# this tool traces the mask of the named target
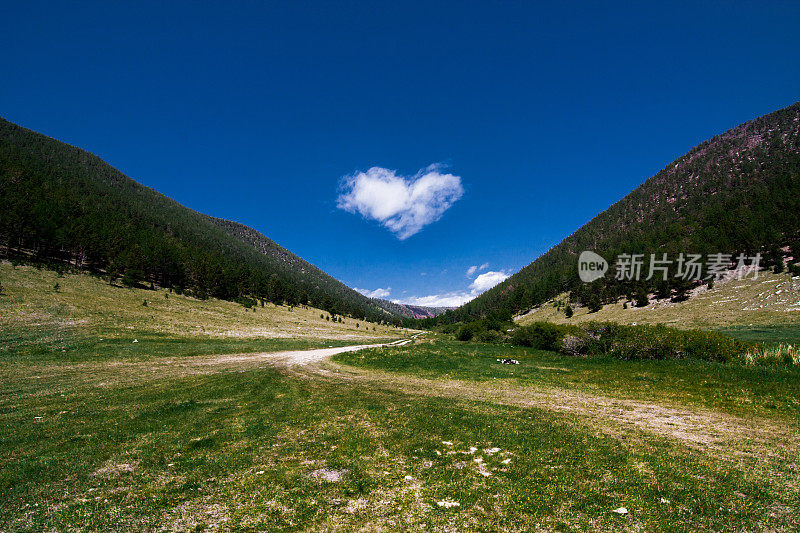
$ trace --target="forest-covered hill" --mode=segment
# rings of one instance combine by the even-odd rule
[[[622,199],[605,210],[519,272],[471,302],[434,320],[447,322],[466,321],[489,315],[506,316],[526,311],[566,291],[571,293],[573,302],[578,305],[597,306],[624,296],[635,299],[637,295],[656,292],[680,298],[692,285],[675,277],[677,264],[670,266],[670,280],[666,284],[657,276],[648,281],[616,280],[613,272],[615,259],[620,254],[644,254],[643,272],[648,273],[650,253],[675,259],[679,253],[708,254],[763,254],[762,266],[782,268],[782,256],[800,257],[800,102],[788,107],[742,124],[699,145],[666,167]],[[585,250],[594,250],[608,261],[612,270],[605,278],[587,284],[579,281],[577,265],[578,255]]]
[[[97,157],[85,151],[0,119],[0,255],[17,256],[40,262],[71,265],[107,276],[110,281],[119,278],[130,284],[157,284],[190,293],[201,298],[212,296],[224,299],[260,299],[291,304],[307,303],[334,313],[379,321],[399,321],[398,317],[252,229],[237,223],[214,218],[189,209],[126,176]]]

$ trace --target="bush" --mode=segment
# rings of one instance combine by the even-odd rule
[[[577,326],[561,326],[544,322],[518,328],[511,337],[512,344],[546,350],[556,351],[570,356],[590,356],[609,355],[623,359],[673,359],[692,358],[717,362],[727,362],[741,356],[754,345],[718,333],[699,330],[684,331],[664,326],[630,326],[611,323],[588,323]]]
[[[467,341],[475,339],[481,342],[502,342],[505,338],[505,330],[513,326],[513,323],[497,318],[487,318],[460,325],[455,331],[456,339],[460,341]],[[444,332],[452,328],[446,326],[439,329]]]
[[[438,327],[438,331],[444,334],[456,334],[461,327],[459,323],[454,323],[450,324],[445,324]]]
[[[474,323],[468,323],[470,324],[465,324],[460,327],[459,328],[456,333],[456,339],[460,341],[468,341],[472,340],[475,336],[477,327],[475,327]]]
[[[493,330],[484,330],[477,333],[476,338],[477,341],[485,343],[498,343],[503,340],[503,336],[500,332]]]
[[[137,287],[144,278],[144,273],[139,270],[135,269],[127,269],[122,277],[121,281],[125,286],[130,287]]]
[[[592,294],[589,298],[587,302],[587,306],[590,313],[593,313],[601,310],[603,306],[601,301],[598,295]]]
[[[565,317],[569,319],[570,318],[572,317],[574,313],[572,308],[571,305],[568,304],[565,309]]]
[[[587,354],[587,343],[586,338],[578,335],[566,334],[561,340],[559,346],[559,351],[567,355],[576,356],[583,356]]]
[[[247,309],[251,309],[257,305],[257,301],[254,299],[246,297],[240,297],[235,300],[235,301]]]
[[[565,326],[561,326],[545,322],[539,322],[531,325],[517,328],[512,334],[510,339],[511,343],[515,345],[544,350],[558,351],[559,346],[559,342],[570,329]]]

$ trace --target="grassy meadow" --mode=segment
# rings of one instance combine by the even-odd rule
[[[331,324],[312,309],[259,308],[254,312],[232,303],[108,286],[98,279],[2,265],[0,306],[0,531],[276,531],[297,530],[320,531],[685,531],[689,530],[792,531],[800,525],[800,370],[791,366],[749,366],[688,360],[627,361],[605,357],[572,357],[520,347],[455,341],[446,336],[426,333],[407,345],[339,354],[333,361],[286,367],[263,358],[219,356],[379,342],[407,337],[412,333],[377,325]],[[501,358],[516,358],[520,365],[501,365]]]
[[[291,308],[270,304],[249,309],[233,302],[213,299],[201,300],[160,289],[150,290],[110,286],[100,279],[84,274],[58,274],[52,271],[0,262],[0,358],[56,358],[66,360],[84,360],[126,357],[141,358],[177,355],[271,351],[357,344],[402,338],[406,333],[398,328],[345,318],[343,323],[326,320],[328,312],[301,306]]]

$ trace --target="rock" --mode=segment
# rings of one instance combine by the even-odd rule
[[[626,515],[630,512],[624,507],[620,507],[618,508],[613,510],[612,512],[613,512],[620,515]]]
[[[518,365],[519,363],[519,361],[512,359],[503,359],[501,362],[501,364],[513,365]]]
[[[460,507],[460,503],[458,502],[447,500],[442,500],[436,502],[438,506],[446,508],[456,507]]]

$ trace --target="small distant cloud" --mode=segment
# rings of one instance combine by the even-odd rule
[[[489,265],[488,261],[487,263],[480,264],[480,266],[474,265],[471,266],[467,269],[466,274],[467,277],[471,277],[478,271],[482,271],[487,269]]]
[[[464,192],[460,177],[443,171],[444,166],[435,164],[421,170],[413,176],[398,175],[396,171],[380,167],[373,167],[366,171],[343,177],[340,182],[341,193],[337,199],[337,207],[351,213],[358,213],[366,219],[375,220],[395,234],[400,240],[404,240],[419,232],[422,228],[440,219],[444,212],[460,199]]]
[[[386,289],[380,288],[374,290],[353,288],[358,292],[369,298],[386,298],[390,295],[391,291],[391,287],[384,288]]]
[[[402,303],[414,305],[436,307],[457,307],[477,297],[482,293],[500,283],[509,277],[509,274],[501,271],[488,271],[478,276],[470,285],[468,291],[455,291],[418,297],[410,297],[395,301],[398,303]]]

